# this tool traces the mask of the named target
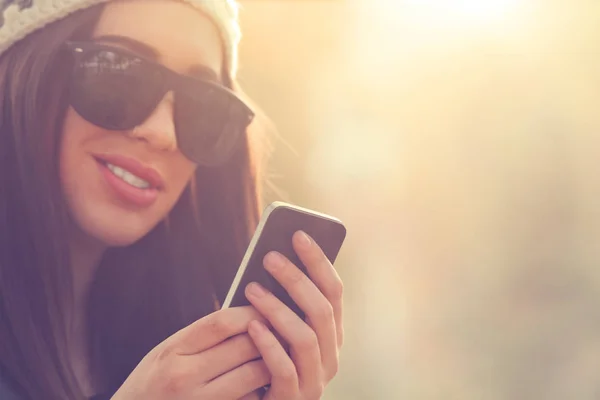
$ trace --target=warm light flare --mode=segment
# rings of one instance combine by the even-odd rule
[[[440,29],[455,28],[461,30],[475,27],[506,26],[514,26],[518,19],[522,16],[526,6],[531,4],[531,0],[394,0],[370,0],[370,6],[378,9],[384,19],[401,19],[415,26],[428,27],[436,27]]]
[[[458,18],[475,22],[479,22],[505,16],[515,10],[523,0],[405,0],[400,2],[412,8],[419,8],[429,13],[434,13],[438,15],[445,15],[450,18]]]

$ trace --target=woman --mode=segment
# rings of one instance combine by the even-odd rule
[[[235,92],[236,53],[239,36],[236,4],[229,0],[130,0],[124,1],[36,0],[2,3],[0,26],[0,337],[0,399],[60,399],[111,398],[115,400],[146,399],[317,399],[336,373],[342,337],[340,280],[315,243],[298,231],[293,245],[308,269],[314,284],[288,261],[270,253],[264,266],[288,291],[308,316],[304,322],[272,295],[251,283],[246,294],[253,306],[217,311],[257,221],[259,205],[254,140],[247,129],[254,114]]]

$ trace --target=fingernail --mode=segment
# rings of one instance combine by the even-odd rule
[[[298,231],[299,233],[300,239],[300,243],[303,247],[308,248],[311,244],[312,243],[310,237],[303,231]]]
[[[267,293],[266,289],[259,284],[255,282],[251,282],[247,287],[250,294],[256,297],[262,297],[267,294]]]
[[[280,253],[274,251],[269,253],[266,257],[265,263],[265,267],[272,270],[275,269],[280,268],[284,265],[285,261],[283,257]]]

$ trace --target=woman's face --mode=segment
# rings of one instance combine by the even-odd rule
[[[173,93],[169,92],[146,121],[132,132],[115,132],[98,127],[86,121],[69,106],[64,123],[60,157],[60,170],[62,187],[73,219],[81,232],[109,246],[121,246],[131,244],[145,235],[170,212],[193,175],[196,166],[179,151],[175,135],[173,116]],[[152,48],[157,61],[178,73],[187,74],[199,65],[210,68],[219,77],[223,60],[219,32],[210,19],[183,2],[164,0],[134,0],[108,3],[93,34],[93,40],[139,52],[142,47]],[[151,174],[160,180],[160,188],[139,189],[111,172],[100,159],[104,161],[110,160],[113,164],[146,181],[152,181]],[[121,36],[140,43],[145,46],[133,46],[124,41],[117,42],[107,37]],[[131,182],[144,187],[145,183],[126,177]]]

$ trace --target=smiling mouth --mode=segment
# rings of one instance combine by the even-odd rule
[[[95,154],[94,158],[108,170],[109,172],[120,180],[137,189],[155,189],[159,190],[163,189],[164,183],[161,176],[156,170],[149,166],[145,165],[133,158],[116,154]]]
[[[149,207],[156,202],[160,193],[164,191],[164,182],[159,172],[149,166],[145,165],[133,158],[115,154],[98,154],[94,156],[106,183],[111,192],[128,204],[143,208]]]
[[[104,164],[111,173],[126,183],[136,188],[141,189],[149,189],[153,186],[147,181],[139,177],[127,170],[107,162],[104,162]]]

